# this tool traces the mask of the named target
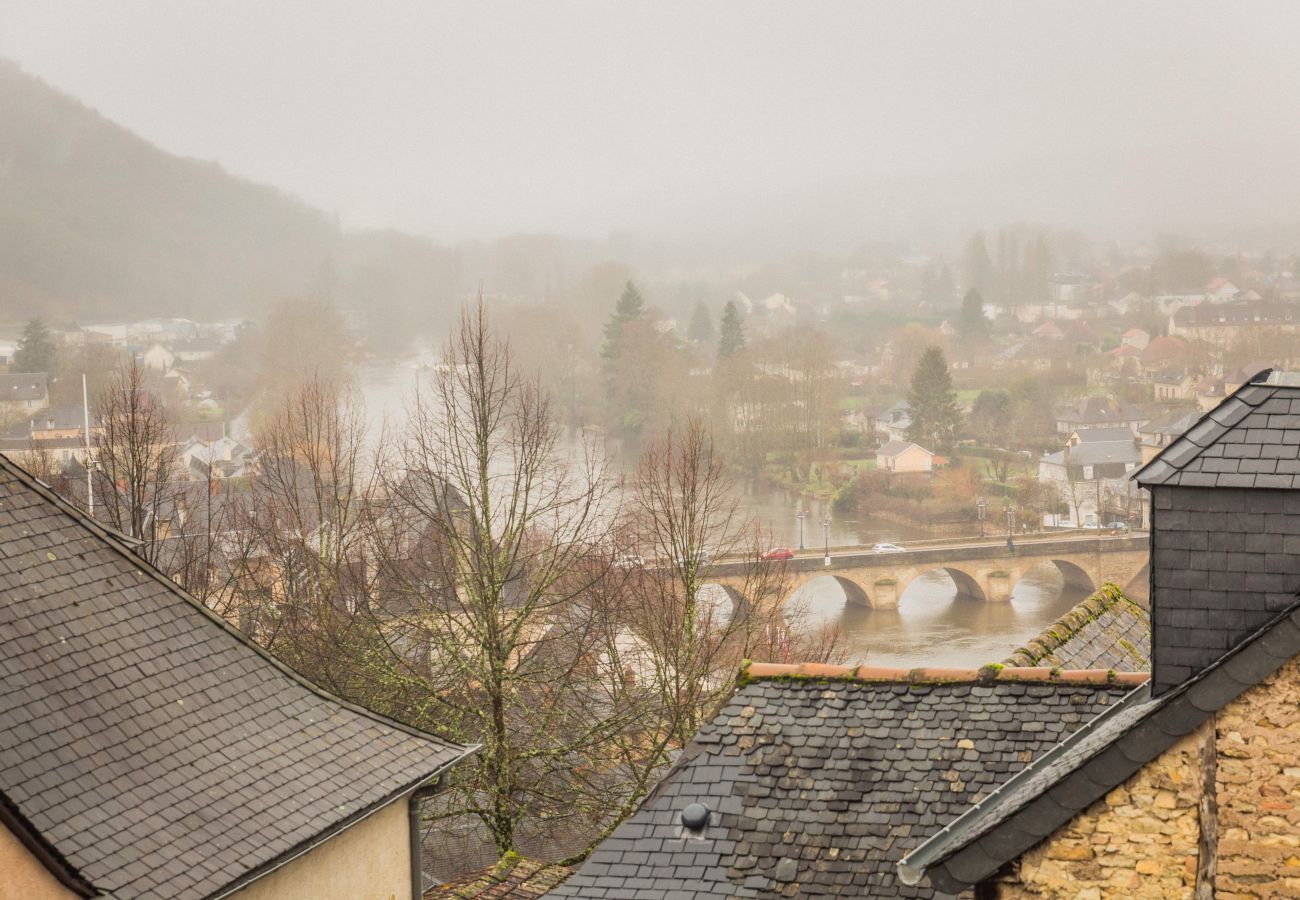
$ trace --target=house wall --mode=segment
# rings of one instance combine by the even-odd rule
[[[1159,694],[1203,669],[1295,600],[1300,584],[1300,491],[1235,488],[1221,485],[1215,488],[1156,486],[1152,491],[1151,565],[1155,595],[1159,598],[1152,611],[1153,639],[1153,693]],[[1296,463],[1292,460],[1260,460],[1261,465],[1274,462]]]
[[[1115,897],[1150,900],[1193,896],[1198,858],[1201,753],[1211,734],[1206,728],[1189,735],[1079,815],[1064,828],[1020,858],[1018,870],[993,886],[998,898],[1082,898],[1086,900]]]
[[[54,877],[26,848],[12,832],[0,824],[0,900],[75,900],[76,895],[58,882]]]
[[[1223,900],[1300,896],[1300,661],[1297,657],[1228,705],[1198,730],[1184,738],[1024,856],[1012,870],[999,876],[990,887],[998,898],[1168,898],[1194,896],[1200,872],[1213,879],[1213,893],[1203,885],[1197,896],[1214,896]]]
[[[305,854],[232,895],[236,900],[411,900],[411,884],[407,800],[404,796]]]
[[[1215,895],[1219,898],[1300,897],[1300,660],[1295,659],[1234,702],[1216,716],[1216,791],[1218,807],[1218,845]]]

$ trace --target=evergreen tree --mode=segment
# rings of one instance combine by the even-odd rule
[[[725,306],[719,329],[718,357],[722,359],[729,358],[743,349],[746,345],[742,318],[739,309],[734,301],[729,301]]]
[[[929,346],[923,353],[912,374],[911,385],[907,398],[912,418],[907,434],[908,439],[934,452],[949,451],[953,446],[962,420],[947,362],[942,350],[936,346]]]
[[[716,331],[711,314],[706,304],[701,300],[696,302],[688,332],[688,337],[693,341],[699,344],[709,344],[716,338]]]
[[[37,373],[42,372],[48,373],[53,371],[56,363],[57,350],[51,333],[41,318],[33,318],[27,322],[12,361],[11,370],[15,372]]]
[[[982,390],[977,397],[971,409],[969,420],[969,430],[973,437],[988,446],[1006,446],[1009,442],[1008,424],[1013,420],[1013,402],[1010,394],[1003,390]]]
[[[967,341],[973,341],[978,340],[988,335],[990,328],[990,323],[984,314],[983,307],[984,303],[982,295],[976,289],[971,289],[965,295],[962,302],[959,324],[959,330],[963,339]]]
[[[979,291],[983,294],[987,294],[992,286],[993,276],[993,265],[985,241],[983,232],[977,230],[967,243],[964,255],[964,268],[965,288]]]
[[[604,328],[604,342],[601,349],[601,356],[607,360],[615,358],[618,354],[617,343],[625,324],[641,318],[645,313],[644,301],[637,287],[629,280],[626,284],[618,301],[614,312]]]

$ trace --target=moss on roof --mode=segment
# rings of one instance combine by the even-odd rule
[[[1015,651],[1002,662],[1009,666],[1084,668],[1103,667],[1126,671],[1150,671],[1150,619],[1147,611],[1126,596],[1116,584],[1107,582],[1096,592],[1068,611],[1040,634]]]

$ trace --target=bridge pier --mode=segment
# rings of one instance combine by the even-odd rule
[[[898,607],[900,593],[898,579],[890,577],[885,577],[876,580],[869,596],[869,606],[874,609],[893,609]]]
[[[1009,602],[1011,598],[1012,586],[1012,573],[1002,570],[998,570],[989,573],[986,577],[984,587],[985,599],[990,602]]]

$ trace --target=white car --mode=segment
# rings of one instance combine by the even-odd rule
[[[615,559],[614,564],[617,568],[626,570],[644,568],[644,561],[642,557],[632,552],[626,552],[618,555]]]
[[[882,553],[905,552],[905,549],[893,543],[878,543],[873,546],[872,551],[875,553]]]

